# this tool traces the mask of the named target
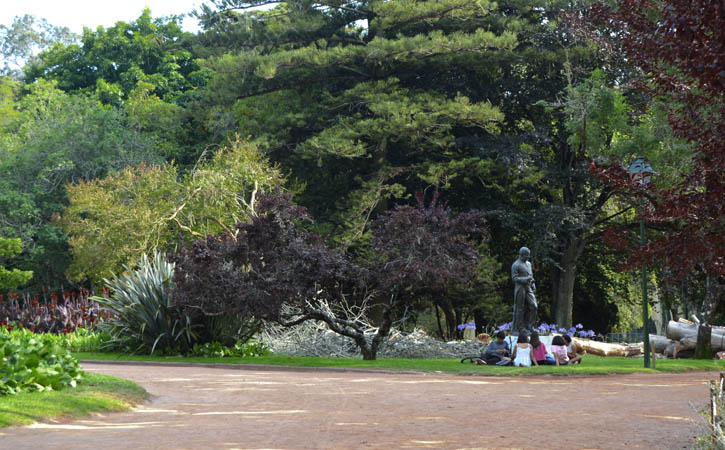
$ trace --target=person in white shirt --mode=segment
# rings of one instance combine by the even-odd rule
[[[513,354],[513,366],[522,366],[527,367],[533,365],[531,364],[538,366],[537,360],[531,358],[532,348],[528,342],[529,338],[527,334],[523,332],[519,334],[517,343],[514,347]]]
[[[583,357],[578,355],[576,352],[576,346],[571,338],[568,334],[564,334],[563,337],[567,344],[567,352],[569,359],[569,364],[576,364],[580,363]]]

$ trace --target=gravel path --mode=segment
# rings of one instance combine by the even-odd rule
[[[219,368],[97,364],[84,364],[85,370],[130,379],[147,388],[153,399],[130,412],[99,415],[91,418],[0,430],[0,449],[197,449],[438,448],[534,448],[541,449],[690,448],[702,428],[695,407],[702,408],[707,400],[707,381],[715,378],[716,373],[643,374],[596,377],[464,377],[460,376],[319,371],[240,370]]]

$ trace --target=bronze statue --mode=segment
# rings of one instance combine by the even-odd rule
[[[519,256],[512,266],[512,277],[515,286],[514,293],[514,315],[511,330],[517,333],[520,329],[533,330],[537,319],[537,311],[538,307],[535,295],[536,288],[535,286],[531,263],[529,262],[530,256],[530,250],[526,247],[522,247],[519,251]]]

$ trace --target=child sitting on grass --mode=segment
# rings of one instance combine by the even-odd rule
[[[583,356],[579,356],[576,352],[576,347],[571,337],[568,334],[563,336],[563,337],[567,344],[567,354],[569,358],[569,364],[576,364],[581,362]]]
[[[530,344],[532,348],[532,359],[536,361],[538,365],[554,365],[555,361],[547,360],[546,356],[547,354],[547,347],[540,339],[538,331],[533,331],[530,338]]]
[[[565,365],[569,364],[569,358],[567,352],[566,342],[562,336],[558,335],[553,337],[552,343],[551,350],[555,358],[556,366]]]
[[[521,367],[523,366],[527,367],[533,365],[538,365],[536,360],[531,358],[532,349],[531,345],[528,343],[529,337],[525,332],[521,332],[518,337],[518,340],[513,352],[513,365]]]

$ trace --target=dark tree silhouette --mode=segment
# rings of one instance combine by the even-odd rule
[[[437,201],[437,194],[429,205],[424,204],[422,196],[418,196],[418,207],[398,206],[372,223],[372,250],[363,258],[354,258],[340,250],[330,249],[320,237],[301,226],[309,217],[304,209],[293,205],[289,195],[277,193],[260,197],[257,207],[258,214],[248,222],[237,224],[237,235],[211,236],[184,248],[169,258],[177,264],[172,295],[174,304],[188,312],[210,315],[242,314],[293,326],[308,320],[322,320],[335,332],[353,339],[360,348],[364,359],[375,359],[378,347],[388,335],[397,311],[421,297],[434,295],[474,281],[479,255],[469,236],[484,233],[482,212],[474,211],[453,216],[448,208]],[[352,306],[359,309],[371,303],[381,306],[384,311],[374,333],[366,332],[367,324],[344,312]]]

